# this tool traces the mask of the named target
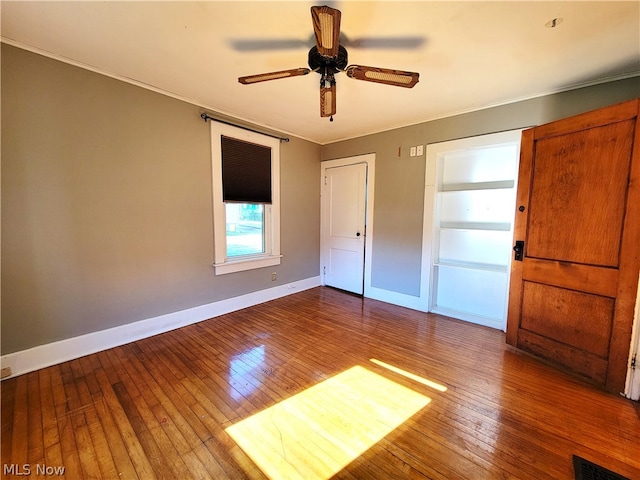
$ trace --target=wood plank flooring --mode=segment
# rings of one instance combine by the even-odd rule
[[[273,462],[288,462],[286,471],[300,472],[300,478],[326,475],[341,479],[573,479],[572,453],[632,479],[640,479],[640,410],[637,403],[603,391],[506,345],[502,332],[430,314],[417,312],[321,287],[1,382],[3,478],[20,478],[23,474],[55,476],[63,466],[64,478],[145,479],[268,479],[256,462],[253,447],[276,457]],[[296,423],[280,425],[290,440],[269,441],[258,428],[243,449],[226,429],[288,399],[347,371],[352,375],[364,369],[429,399],[427,404],[358,453],[340,471],[323,474],[313,464],[314,450],[332,451],[309,436],[296,440]],[[333,395],[325,395],[294,403],[290,413],[308,424],[325,417]],[[358,399],[356,387],[345,386],[351,405],[368,405],[372,421],[385,423],[395,412],[383,411],[392,399],[380,399],[381,411]],[[357,433],[361,425],[347,417],[337,426]],[[294,451],[306,452],[307,465],[294,464]],[[442,385],[443,389],[432,388],[420,378]]]

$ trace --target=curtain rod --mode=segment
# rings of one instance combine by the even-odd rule
[[[200,116],[204,121],[211,120],[238,128],[246,130],[278,139],[282,142],[288,142],[291,140],[287,137],[282,137],[275,135],[267,133],[261,132],[257,130],[247,127],[238,125],[212,117],[205,113],[202,113]]]

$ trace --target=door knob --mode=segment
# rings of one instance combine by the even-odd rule
[[[356,234],[357,237],[360,237],[361,235],[360,231],[359,233],[358,231]]]
[[[515,251],[514,260],[518,261],[522,261],[523,260],[524,250],[524,244],[525,242],[521,240],[517,240],[514,247],[513,248],[514,253]]]

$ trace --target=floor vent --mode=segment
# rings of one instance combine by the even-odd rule
[[[573,460],[575,476],[575,480],[631,480],[626,477],[620,475],[607,469],[575,455],[573,455]]]

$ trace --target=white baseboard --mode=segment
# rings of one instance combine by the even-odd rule
[[[426,301],[420,297],[392,291],[375,287],[365,287],[365,292],[363,296],[376,300],[424,312],[428,311],[428,307],[426,305]]]
[[[125,344],[225,314],[312,288],[320,285],[320,277],[318,276],[271,288],[155,317],[116,327],[63,340],[0,356],[0,365],[4,368],[11,368],[11,374],[9,378]]]
[[[433,307],[431,312],[437,314],[464,321],[471,323],[488,327],[506,332],[506,321],[502,319],[498,319],[476,315],[451,309],[445,308]]]

